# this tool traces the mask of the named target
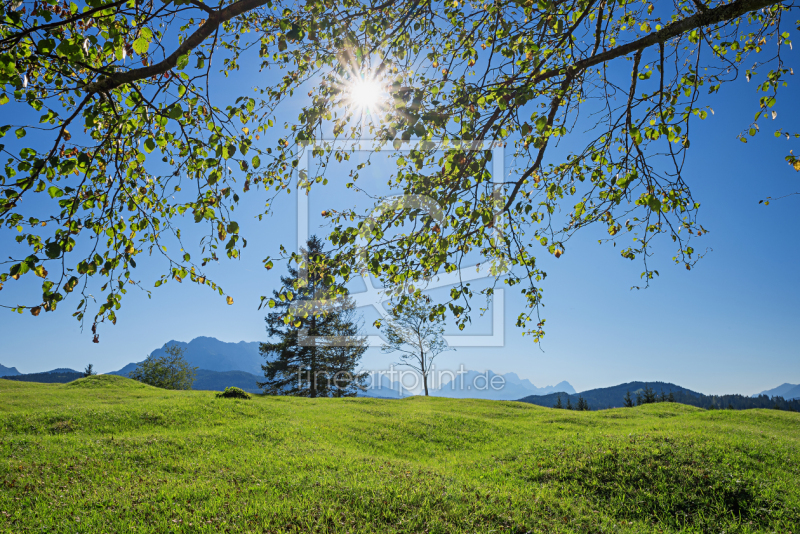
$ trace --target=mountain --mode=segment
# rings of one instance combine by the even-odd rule
[[[795,387],[781,395],[782,396],[787,400],[798,399],[800,399],[800,385],[796,385]]]
[[[62,374],[77,373],[82,375],[83,373],[73,369],[67,368],[58,368],[48,371],[42,372],[42,374]]]
[[[261,366],[265,361],[259,352],[259,342],[248,342],[228,343],[209,337],[198,337],[187,343],[173,340],[169,341],[161,348],[154,350],[150,355],[163,356],[165,352],[164,347],[175,345],[185,349],[184,358],[190,365],[204,370],[221,372],[234,371],[242,371],[257,376],[263,376]],[[125,376],[136,367],[137,363],[131,363],[119,370],[108,374]]]
[[[563,381],[553,386],[537,387],[527,379],[523,379],[514,373],[498,374],[488,370],[484,372],[468,371],[459,374],[446,371],[434,370],[432,379],[429,385],[429,395],[453,398],[479,398],[497,400],[514,400],[533,395],[545,395],[550,393],[561,392],[568,394],[575,393],[574,389],[568,382]],[[439,380],[442,384],[436,384]]]
[[[76,371],[68,370],[70,372],[48,372],[24,374],[19,374],[12,376],[5,376],[2,378],[9,380],[33,382],[46,383],[67,383],[83,377],[83,374]]]
[[[800,387],[800,385],[787,383],[785,383],[773,389],[762,391],[761,393],[752,395],[752,397],[758,397],[764,395],[769,397],[780,396],[786,398],[793,398],[791,397],[786,397],[787,393],[796,388]],[[800,396],[800,390],[797,394],[797,396]]]
[[[800,399],[790,400],[779,397],[770,398],[766,394],[754,398],[736,394],[730,395],[705,395],[671,383],[655,382],[633,382],[611,387],[589,390],[574,395],[552,394],[541,396],[529,396],[518,400],[542,406],[551,407],[555,406],[560,395],[562,402],[565,406],[568,398],[574,407],[580,397],[587,401],[591,410],[624,407],[624,397],[629,390],[635,403],[637,394],[641,394],[644,388],[649,387],[660,397],[671,393],[674,401],[680,403],[707,409],[749,409],[756,408],[800,411]]]
[[[591,409],[598,409],[620,407],[624,406],[624,398],[629,390],[635,401],[636,393],[640,393],[648,386],[660,395],[662,390],[667,396],[671,391],[673,395],[680,394],[687,396],[700,396],[701,394],[671,383],[657,382],[632,382],[606,388],[601,388],[584,391],[579,394],[561,395],[562,403],[566,403],[568,396],[574,406],[577,402],[578,398],[582,397],[588,402]],[[559,394],[553,392],[552,394],[520,398],[519,401],[550,407],[555,406]]]
[[[15,376],[21,374],[15,367],[6,367],[2,365],[0,365],[0,377],[11,376]]]

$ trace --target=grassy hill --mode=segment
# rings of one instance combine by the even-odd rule
[[[797,532],[800,510],[800,414],[770,410],[710,411],[673,403],[591,412],[570,412],[514,402],[412,397],[404,400],[350,399],[309,399],[257,396],[251,401],[217,399],[208,391],[163,391],[121,377],[103,375],[64,384],[39,384],[0,380],[0,532],[407,532],[411,533],[500,532]]]

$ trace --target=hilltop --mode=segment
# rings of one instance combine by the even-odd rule
[[[313,399],[256,396],[250,401],[216,399],[211,392],[161,390],[120,377],[106,375],[80,379],[67,385],[0,381],[0,477],[5,483],[0,499],[0,531],[127,532],[133,524],[138,532],[387,532],[391,533],[564,532],[672,533],[681,531],[792,532],[800,522],[800,414],[770,410],[710,411],[673,403],[593,412],[568,412],[515,402],[412,397],[403,400],[353,399]]]

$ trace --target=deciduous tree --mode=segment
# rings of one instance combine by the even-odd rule
[[[697,218],[698,202],[691,193],[692,172],[683,165],[694,121],[710,118],[715,95],[740,74],[753,82],[753,123],[742,125],[741,141],[765,131],[795,139],[797,132],[767,127],[795,60],[782,53],[790,46],[794,4],[778,0],[687,0],[642,2],[625,0],[563,0],[467,2],[425,0],[308,2],[297,4],[281,0],[165,1],[86,0],[77,4],[27,0],[0,5],[0,132],[5,165],[0,176],[0,220],[5,240],[13,235],[19,244],[2,265],[0,284],[38,276],[43,282],[22,304],[7,301],[1,305],[36,316],[70,297],[78,320],[113,323],[126,290],[188,281],[207,287],[234,302],[203,268],[221,256],[239,258],[247,241],[233,213],[244,194],[259,194],[267,216],[276,197],[324,186],[324,177],[294,179],[299,144],[319,137],[370,137],[390,148],[404,141],[421,142],[398,156],[389,181],[398,193],[428,197],[439,206],[434,214],[406,208],[367,218],[363,211],[327,211],[335,260],[344,278],[367,271],[395,292],[456,267],[472,252],[528,299],[516,322],[537,340],[545,333],[539,310],[544,273],[536,262],[540,254],[564,255],[573,234],[592,225],[603,227],[624,258],[642,260],[645,285],[659,272],[646,263],[655,237],[663,234],[675,241],[674,260],[689,270],[702,255],[705,228]],[[510,168],[503,184],[493,184],[491,152],[437,144],[442,139],[505,143]],[[434,312],[450,312],[462,328],[469,322],[473,289],[463,283]],[[382,87],[381,100],[365,122],[351,90],[366,79]],[[255,88],[240,84],[219,85],[240,69],[271,70]],[[304,94],[298,119],[279,125],[275,110],[294,96]],[[138,280],[134,268],[161,256],[165,272],[157,280]],[[184,242],[181,231],[194,221],[205,231],[201,242]],[[348,158],[327,148],[313,150],[317,159]],[[390,233],[402,221],[417,223],[407,233]],[[796,153],[788,152],[786,162],[800,171]],[[573,137],[555,154],[552,146]]]
[[[424,297],[409,299],[405,303],[394,309],[393,315],[382,328],[384,334],[387,340],[381,348],[383,353],[399,353],[400,364],[410,367],[420,375],[425,396],[429,396],[428,379],[434,365],[434,361],[439,354],[450,349],[444,339],[444,329],[440,316],[434,313],[434,309],[428,298]]]
[[[138,364],[134,371],[129,373],[129,377],[152,386],[166,389],[179,390],[187,390],[191,388],[195,378],[196,367],[191,367],[184,357],[185,349],[176,344],[165,347],[163,356],[156,356],[152,354]]]

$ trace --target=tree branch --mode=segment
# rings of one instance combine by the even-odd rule
[[[160,62],[149,66],[114,74],[83,86],[84,91],[90,94],[107,92],[124,85],[143,79],[163,74],[176,66],[178,59],[198,46],[217,29],[219,25],[242,14],[267,4],[270,0],[240,0],[235,3],[210,15],[208,20],[182,43],[172,54]]]
[[[735,0],[734,2],[699,13],[668,25],[662,29],[637,40],[577,62],[565,68],[561,67],[548,70],[533,78],[530,83],[537,83],[568,72],[576,73],[591,67],[632,53],[666,41],[695,29],[734,19],[744,14],[777,4],[782,3],[782,0]]]

